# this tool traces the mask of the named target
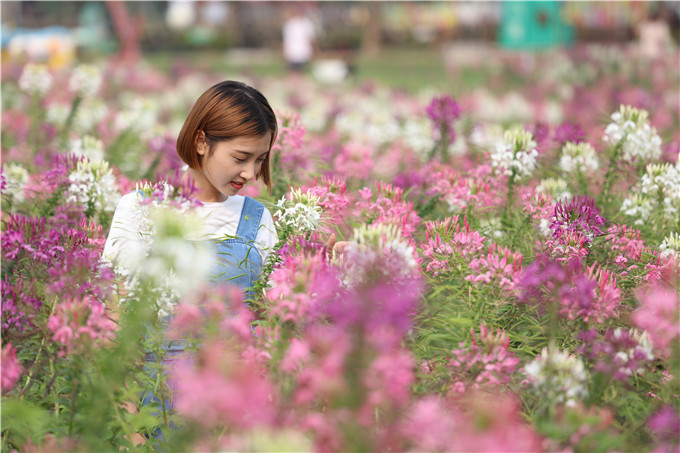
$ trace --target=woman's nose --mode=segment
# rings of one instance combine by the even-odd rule
[[[244,168],[241,174],[241,177],[247,181],[254,179],[255,175],[255,169],[256,165],[253,161],[252,163],[248,163]]]

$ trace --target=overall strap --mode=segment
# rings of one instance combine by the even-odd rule
[[[237,237],[250,241],[255,241],[259,228],[264,209],[264,205],[250,197],[244,195],[244,204],[241,213],[241,215],[236,234]]]

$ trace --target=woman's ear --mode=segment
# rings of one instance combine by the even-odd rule
[[[208,148],[204,131],[198,130],[195,135],[194,143],[196,148],[197,153],[204,156]]]

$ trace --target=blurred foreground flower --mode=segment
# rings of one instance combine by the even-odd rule
[[[1,374],[0,378],[1,388],[3,394],[13,389],[23,370],[16,356],[16,350],[11,343],[8,343],[3,346],[0,360],[1,366]]]

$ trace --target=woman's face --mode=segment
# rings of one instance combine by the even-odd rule
[[[244,136],[225,141],[220,141],[215,144],[213,151],[209,154],[209,146],[202,140],[197,146],[197,152],[202,156],[202,166],[198,169],[190,169],[190,173],[198,189],[198,200],[206,202],[216,201],[220,202],[226,200],[230,196],[236,195],[248,182],[255,180],[269,151],[271,132],[260,136]]]

